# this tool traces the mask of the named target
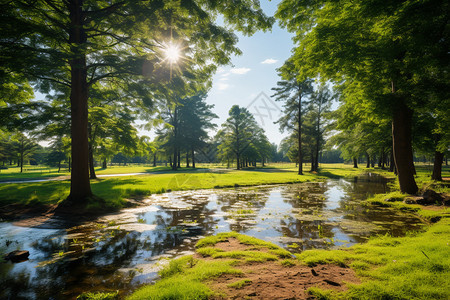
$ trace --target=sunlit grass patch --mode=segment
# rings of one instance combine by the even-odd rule
[[[214,293],[203,281],[225,274],[239,275],[243,272],[232,267],[233,260],[218,260],[210,261],[194,260],[191,255],[176,260],[172,260],[160,273],[162,279],[158,281],[155,285],[145,286],[139,289],[126,299],[207,299]]]
[[[356,245],[348,249],[331,251],[313,250],[306,251],[299,255],[299,260],[309,265],[328,263],[346,264],[351,266],[362,277],[366,278],[361,285],[351,285],[345,298],[358,299],[450,299],[450,285],[448,280],[450,273],[450,219],[446,218],[430,227],[428,231],[400,238],[385,236],[376,237],[371,239],[365,244]],[[327,297],[334,299],[339,299],[338,293],[332,295],[327,291]]]

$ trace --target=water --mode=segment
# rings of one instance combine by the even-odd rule
[[[192,253],[197,240],[204,236],[232,230],[273,242],[293,252],[300,252],[307,249],[318,248],[329,249],[364,242],[368,237],[378,234],[404,235],[408,231],[421,230],[420,220],[411,215],[402,214],[386,208],[365,207],[360,200],[370,195],[387,191],[386,183],[383,178],[371,175],[353,180],[329,180],[325,182],[218,190],[177,192],[155,195],[146,200],[147,206],[124,210],[118,214],[103,217],[93,222],[66,229],[45,229],[54,226],[54,222],[31,228],[19,227],[11,223],[0,223],[0,252],[6,253],[17,249],[30,250],[30,260],[20,263],[0,263],[0,299],[71,299],[86,291],[121,291],[121,295],[125,295],[138,286],[156,279],[158,268],[169,258]]]

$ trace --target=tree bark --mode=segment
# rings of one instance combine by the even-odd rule
[[[441,181],[442,181],[442,166],[444,158],[444,154],[438,151],[435,151],[435,155],[433,168],[433,172],[431,178],[432,180]]]
[[[178,160],[177,161],[178,157],[178,151],[176,147],[174,148],[173,157],[173,161],[171,165],[172,166],[172,170],[177,170]]]
[[[395,163],[394,160],[393,148],[391,146],[390,155],[389,171],[390,172],[394,172]]]
[[[192,168],[196,169],[194,168],[196,168],[195,163],[195,152],[193,147],[191,148],[192,164]]]
[[[107,161],[105,157],[102,163],[102,168],[105,169],[107,168]]]
[[[236,155],[237,163],[237,170],[240,170],[240,162],[239,155]]]
[[[412,116],[412,111],[406,104],[404,99],[397,99],[399,100],[393,112],[392,131],[394,159],[398,174],[401,193],[416,194],[418,190],[414,177],[415,170],[413,162],[413,156],[411,138]]]
[[[181,168],[181,152],[182,151],[178,150],[178,156],[177,167],[180,168]]]
[[[89,143],[89,167],[90,179],[97,179],[95,172],[94,159],[93,154],[93,150],[92,143]]]
[[[67,199],[71,202],[85,202],[92,194],[89,178],[89,162],[88,129],[88,88],[87,79],[86,56],[83,49],[87,39],[83,26],[84,18],[82,8],[83,4],[83,0],[69,0],[67,3],[69,11],[70,23],[69,41],[73,55],[70,61],[71,79],[71,92],[70,96],[71,106],[71,146],[73,164],[71,175],[71,184],[70,193]]]
[[[357,158],[354,157],[353,160],[353,168],[358,168],[358,163]]]

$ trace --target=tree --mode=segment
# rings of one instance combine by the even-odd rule
[[[191,155],[192,163],[192,167],[195,168],[195,151],[205,146],[208,135],[207,130],[213,129],[217,126],[211,120],[218,117],[211,110],[215,105],[209,105],[205,103],[206,93],[201,93],[195,96],[183,98],[180,102],[179,116],[180,122],[180,137],[182,145],[181,145],[186,151],[186,155],[187,165],[189,165],[188,158],[189,152]]]
[[[365,95],[364,100],[375,104],[373,113],[389,115],[392,121],[393,147],[401,191],[412,194],[416,193],[418,189],[414,179],[414,170],[411,137],[412,118],[415,109],[429,103],[430,90],[438,91],[438,87],[448,89],[447,51],[449,47],[448,28],[448,20],[449,2],[435,0],[419,1],[392,1],[388,3],[384,1],[304,1],[284,0],[280,4],[276,15],[287,28],[296,34],[295,38],[299,43],[295,50],[294,59],[302,77],[312,77],[319,73],[322,78],[344,83],[347,90],[356,90]],[[351,101],[353,97],[347,97],[347,101]]]
[[[20,173],[24,172],[23,171],[24,160],[26,159],[33,154],[33,152],[37,149],[37,145],[34,141],[27,137],[22,133],[19,132],[14,135],[13,140],[13,148],[17,155],[17,158],[18,166],[20,166]]]
[[[241,158],[247,149],[257,143],[258,138],[263,134],[262,130],[258,125],[252,114],[245,108],[235,105],[230,108],[229,117],[222,125],[222,129],[218,134],[220,137],[221,142],[218,149],[221,154],[222,158],[230,159],[232,154],[236,160],[237,170],[241,169],[242,165]]]
[[[275,101],[284,101],[283,108],[283,116],[276,122],[280,124],[281,133],[285,130],[292,132],[292,131],[296,132],[297,140],[297,150],[298,174],[303,176],[303,162],[302,139],[302,117],[304,113],[304,108],[305,102],[302,98],[312,93],[312,79],[306,79],[303,81],[298,81],[295,71],[295,67],[291,59],[286,61],[284,65],[278,70],[279,74],[284,80],[277,82],[277,87],[272,89],[276,93],[271,97],[275,97]]]
[[[225,5],[226,1],[106,1],[74,0],[60,1],[48,0],[34,1],[18,0],[1,3],[0,66],[0,77],[7,78],[10,73],[22,74],[31,80],[45,93],[62,88],[70,89],[72,154],[73,163],[70,194],[67,200],[72,203],[85,201],[92,196],[89,179],[88,111],[89,89],[93,84],[113,79],[127,85],[127,90],[135,90],[150,102],[151,92],[149,82],[161,82],[161,78],[167,77],[161,58],[161,48],[170,44],[166,37],[179,38],[186,53],[190,52],[190,57],[184,61],[182,76],[192,77],[196,74],[210,75],[215,69],[215,64],[228,64],[230,53],[240,53],[235,46],[237,39],[231,31],[214,23],[216,14],[222,14],[226,24],[231,24],[234,28],[249,34],[260,28],[268,29],[274,21],[264,15],[256,2],[248,1],[233,5]]]

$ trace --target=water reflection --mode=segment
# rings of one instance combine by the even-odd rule
[[[154,279],[162,258],[178,256],[193,251],[196,241],[203,236],[233,230],[274,242],[294,252],[315,248],[331,248],[363,242],[371,235],[388,233],[396,236],[421,228],[420,220],[410,215],[400,214],[388,209],[363,206],[360,200],[372,194],[387,192],[386,182],[381,177],[370,176],[354,180],[331,180],[319,183],[243,188],[215,191],[180,192],[151,196],[147,201],[149,206],[125,210],[119,214],[104,217],[94,222],[66,229],[21,228],[8,223],[0,223],[0,250],[5,253],[17,249],[30,250],[30,260],[18,264],[0,263],[0,299],[71,299],[85,291],[110,291],[121,290],[122,295],[140,284],[149,282]]]

